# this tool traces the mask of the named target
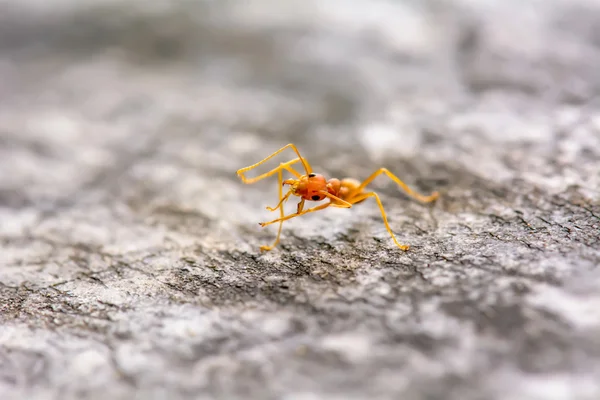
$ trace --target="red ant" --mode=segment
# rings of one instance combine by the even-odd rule
[[[362,183],[352,178],[337,179],[333,178],[328,180],[322,175],[313,173],[310,164],[302,157],[294,144],[288,144],[257,163],[238,170],[237,173],[245,184],[250,184],[271,176],[277,173],[279,182],[279,203],[274,208],[266,207],[270,211],[280,210],[280,218],[267,222],[258,223],[263,227],[279,221],[279,228],[275,242],[270,246],[264,245],[260,247],[261,252],[273,249],[279,243],[283,221],[308,213],[322,210],[330,206],[341,208],[350,208],[354,205],[362,202],[370,197],[374,197],[378,204],[386,228],[397,246],[404,251],[409,250],[409,245],[403,245],[398,242],[389,225],[383,206],[379,197],[376,192],[364,192],[365,187],[379,175],[384,173],[412,197],[424,203],[434,202],[440,195],[436,191],[429,196],[424,196],[415,192],[397,177],[385,168],[381,168],[375,172]],[[244,173],[259,166],[280,153],[290,147],[299,157],[281,164],[272,170],[254,178],[245,178]],[[292,195],[302,198],[298,204],[296,213],[285,216],[283,205]],[[329,198],[330,202],[304,210],[305,201],[320,201]],[[305,175],[301,174],[291,166],[300,161],[305,169]],[[295,178],[283,180],[283,170],[290,172]],[[282,188],[285,184],[291,187],[284,196]]]

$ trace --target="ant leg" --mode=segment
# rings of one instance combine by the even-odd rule
[[[324,209],[330,206],[341,208],[352,208],[352,203],[351,203],[331,194],[327,192],[322,192],[326,197],[330,198],[330,202],[328,203],[311,208],[305,211],[303,211],[305,200],[303,199],[298,203],[297,212],[289,215],[282,220],[290,219],[307,213],[316,211]],[[261,226],[265,226],[273,223],[279,221],[279,219],[265,223],[261,223]]]
[[[333,200],[331,206],[341,208],[351,208],[352,204],[342,199],[327,192],[323,194],[332,200]],[[291,194],[291,191],[289,191],[275,208],[267,207],[268,211],[274,211],[281,206],[282,202],[288,198]],[[302,212],[305,202],[303,198],[298,204],[297,210],[297,214],[300,214]]]
[[[283,204],[288,198],[291,192],[288,192],[283,198],[283,193],[282,189],[283,185],[283,177],[282,170],[283,169],[279,168],[278,175],[278,191],[280,200],[278,205],[273,211],[278,208],[280,208],[280,217],[281,221],[280,221],[276,239],[271,246],[264,245],[259,247],[261,251],[267,251],[271,250],[279,243],[281,234],[284,215],[284,211]]]
[[[284,217],[267,222],[259,223],[262,227],[278,222],[280,222],[288,220],[308,213],[317,211],[322,210],[332,205],[334,203],[331,202],[316,206],[303,211],[288,215]]]
[[[358,187],[352,191],[352,193],[349,197],[351,200],[353,196],[361,196],[361,193],[367,185],[373,181],[377,176],[383,173],[385,174],[396,183],[410,196],[424,203],[434,202],[439,196],[438,191],[434,192],[429,196],[425,196],[420,194],[416,192],[410,188],[403,182],[386,168],[381,168],[375,172],[368,178]]]
[[[331,200],[331,204],[333,207],[344,208],[351,208],[353,204],[349,202],[338,197],[327,192],[323,194]]]
[[[297,206],[297,214],[299,214],[303,211],[305,202],[305,199],[301,199]]]
[[[401,244],[398,242],[389,225],[385,211],[380,199],[376,192],[369,192],[367,193],[363,193],[359,194],[350,200],[353,204],[361,202],[370,197],[374,197],[378,204],[382,217],[385,226],[388,232],[391,236],[395,243],[401,250],[406,251],[408,250],[410,246]]]
[[[351,203],[331,194],[327,192],[322,192],[326,197],[330,198],[330,202],[328,203],[311,208],[305,211],[303,211],[305,200],[303,199],[298,203],[297,212],[289,215],[282,220],[290,219],[307,213],[321,210],[326,208],[330,206],[341,208],[352,208],[352,203]],[[265,223],[260,223],[262,227],[279,221],[282,218]]]
[[[291,191],[287,191],[289,192],[284,196],[281,199],[278,204],[273,208],[268,206],[265,208],[269,211],[275,211],[279,208],[282,207],[283,203],[288,200],[289,196],[291,195]]]
[[[281,190],[283,184],[281,172],[282,168],[287,170],[298,177],[300,174],[288,165],[291,163],[296,162],[300,159],[296,159],[286,163],[280,164],[280,167],[274,170],[279,170],[280,174],[279,186]],[[283,206],[283,204],[289,197],[292,193],[291,188],[286,195],[282,197],[280,193],[279,197],[280,201],[274,208],[268,206],[265,208],[269,211],[274,211]],[[258,178],[253,178],[256,179]]]
[[[287,145],[276,151],[267,157],[257,163],[247,167],[241,169],[236,172],[242,179],[242,180],[246,181],[245,176],[244,178],[243,173],[257,167],[282,152],[287,148],[291,148],[298,156],[299,161],[301,161],[306,172],[306,175],[309,175],[312,171],[309,163],[303,158],[298,150],[295,145],[291,143]],[[253,181],[259,180],[256,177]],[[246,183],[251,183],[250,181]]]
[[[237,174],[239,175],[243,182],[247,184],[251,184],[263,179],[269,177],[273,175],[282,169],[284,169],[291,173],[298,178],[302,175],[290,166],[301,160],[297,157],[296,159],[289,161],[285,163],[282,163],[277,167],[268,172],[253,178],[246,178],[243,174],[245,171],[258,165],[258,164],[247,168],[249,169],[244,169],[238,170]]]

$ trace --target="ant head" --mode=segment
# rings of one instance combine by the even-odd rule
[[[302,176],[298,179],[289,179],[283,182],[284,185],[290,185],[293,194],[306,200],[315,201],[319,201],[325,198],[325,193],[328,192],[327,187],[327,181],[323,175],[311,173],[311,174]]]

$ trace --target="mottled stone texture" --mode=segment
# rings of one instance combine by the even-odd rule
[[[403,1],[147,1],[0,1],[0,399],[259,399],[598,400],[600,391],[600,3],[591,0]],[[275,218],[265,207],[277,204],[276,179],[244,186],[234,173],[289,142],[295,142],[319,173],[363,179],[383,165],[421,192],[442,191],[440,200],[431,206],[414,202],[383,176],[371,186],[379,192],[400,241],[413,245],[408,253],[398,251],[385,230],[375,202],[368,201],[350,210],[332,209],[285,223],[281,247],[262,255],[257,248],[274,240],[275,227],[259,228],[258,222]]]

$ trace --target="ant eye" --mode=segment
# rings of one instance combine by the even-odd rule
[[[312,198],[312,200],[316,201],[320,199],[320,196],[318,195],[313,195]]]
[[[310,178],[314,177],[317,175],[314,173],[312,173],[307,176]]]

